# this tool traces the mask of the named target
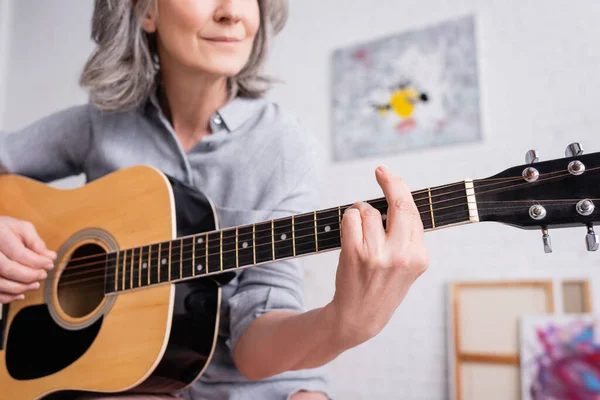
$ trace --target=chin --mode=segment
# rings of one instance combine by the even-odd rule
[[[208,59],[199,60],[192,64],[194,69],[200,72],[229,77],[237,75],[244,67],[247,61],[246,59],[241,59],[238,57],[234,58],[230,57],[211,57]]]

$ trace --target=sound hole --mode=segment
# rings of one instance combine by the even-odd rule
[[[106,253],[102,247],[94,244],[87,244],[80,247],[72,254],[71,259],[62,273],[58,285],[58,290],[57,292],[59,303],[63,311],[72,318],[80,318],[85,316],[95,310],[102,301],[104,297],[104,285]]]

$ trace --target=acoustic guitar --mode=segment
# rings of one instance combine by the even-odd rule
[[[75,190],[59,190],[33,180],[14,175],[0,175],[0,214],[32,222],[49,247],[58,253],[56,266],[38,290],[28,293],[25,299],[3,306],[3,318],[0,327],[0,397],[8,399],[71,398],[78,392],[116,393],[172,392],[184,389],[199,377],[210,362],[216,342],[219,320],[220,286],[230,279],[234,271],[275,261],[339,249],[341,245],[341,221],[346,205],[248,225],[219,229],[218,217],[210,199],[202,193],[150,167],[136,166],[115,172]],[[487,179],[467,180],[412,192],[427,231],[465,224],[492,221],[527,229],[541,229],[545,252],[552,252],[548,228],[586,227],[585,242],[589,251],[598,250],[599,239],[593,228],[600,215],[594,208],[600,198],[600,153],[584,155],[579,145],[575,143],[568,146],[565,158],[540,163],[534,150],[527,153],[527,164],[513,167]],[[382,224],[386,224],[387,203],[384,197],[367,201],[382,213]]]

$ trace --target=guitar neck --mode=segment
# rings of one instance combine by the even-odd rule
[[[262,264],[339,249],[341,245],[341,221],[345,210],[353,204],[336,207],[253,224],[209,232],[107,254],[105,273],[105,290],[106,294],[166,283],[174,283],[193,278],[219,274]],[[426,231],[472,222],[479,222],[472,180],[416,191],[412,193]],[[384,228],[386,223],[388,205],[385,197],[366,201],[381,212]]]

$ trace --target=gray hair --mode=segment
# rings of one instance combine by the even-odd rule
[[[154,34],[148,34],[142,28],[140,22],[154,0],[96,0],[92,20],[92,31],[91,36],[97,46],[87,62],[80,78],[80,84],[89,90],[90,101],[102,110],[109,111],[125,111],[139,106],[150,94],[156,84],[159,68]],[[230,97],[260,97],[267,91],[273,80],[261,74],[261,69],[269,52],[273,36],[280,32],[287,20],[288,10],[287,0],[258,0],[260,11],[260,28],[255,39],[252,51],[244,68],[234,77],[227,80]]]

